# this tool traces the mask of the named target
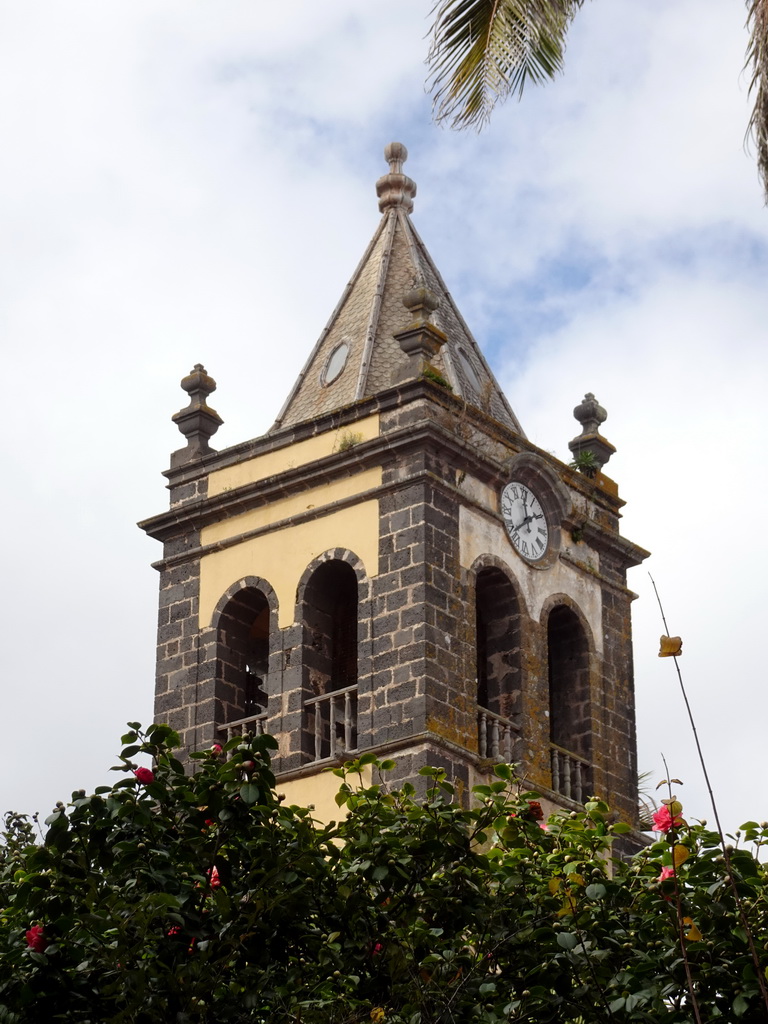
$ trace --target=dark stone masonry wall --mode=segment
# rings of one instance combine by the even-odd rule
[[[604,655],[602,667],[602,692],[598,714],[600,718],[600,742],[595,744],[595,753],[599,760],[602,777],[602,791],[612,795],[612,807],[623,819],[632,820],[637,812],[637,766],[633,661],[631,627],[630,592],[605,585],[602,590],[604,642]]]

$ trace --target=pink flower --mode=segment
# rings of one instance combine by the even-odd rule
[[[215,742],[210,748],[211,752],[215,755],[219,755],[223,752],[223,748],[219,743]]]
[[[207,875],[209,882],[211,888],[217,888],[221,886],[221,880],[216,866],[215,865],[207,871]]]
[[[683,823],[683,819],[678,815],[673,816],[670,812],[668,805],[663,805],[660,809],[653,814],[653,821],[654,829],[660,832],[667,833],[673,828],[679,828]]]
[[[26,931],[26,938],[27,946],[34,951],[41,953],[45,951],[49,943],[44,934],[44,928],[40,925],[35,925]]]
[[[675,877],[675,870],[670,866],[664,866],[662,869],[657,881],[660,884],[670,879]],[[672,902],[671,897],[663,892],[661,894],[666,902]]]
[[[145,785],[151,784],[155,779],[154,773],[149,769],[145,767],[136,768],[133,773],[139,782]]]
[[[173,925],[167,930],[166,934],[169,938],[177,935],[181,932],[181,928],[177,925]]]

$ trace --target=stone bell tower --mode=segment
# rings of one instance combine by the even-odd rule
[[[376,184],[382,220],[269,433],[217,453],[208,444],[221,421],[206,401],[217,385],[199,363],[182,382],[190,404],[173,417],[187,440],[167,469],[171,508],[140,525],[162,544],[155,717],[175,727],[191,750],[245,731],[270,731],[280,742],[274,768],[293,799],[321,803],[333,778],[321,769],[367,750],[396,759],[398,778],[413,778],[423,765],[444,765],[461,789],[473,785],[499,760],[516,761],[528,782],[555,805],[569,807],[595,791],[630,821],[636,816],[636,753],[628,569],[648,553],[620,536],[618,488],[601,470],[614,449],[598,431],[607,414],[590,393],[574,411],[583,431],[570,443],[578,469],[531,445],[411,221],[416,185],[403,171],[406,148],[394,142],[384,150],[390,169]]]

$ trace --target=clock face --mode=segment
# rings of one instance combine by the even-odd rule
[[[501,496],[501,511],[510,540],[517,551],[528,560],[536,561],[544,556],[548,550],[549,534],[546,516],[539,500],[530,488],[517,481],[512,481],[504,487]]]

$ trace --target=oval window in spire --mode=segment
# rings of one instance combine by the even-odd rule
[[[340,376],[344,369],[346,364],[349,352],[349,345],[344,340],[332,350],[327,360],[321,376],[321,382],[323,386],[327,386],[331,384]]]
[[[463,372],[469,385],[478,395],[482,393],[482,387],[479,376],[468,354],[463,347],[458,347],[458,353],[459,361]]]

